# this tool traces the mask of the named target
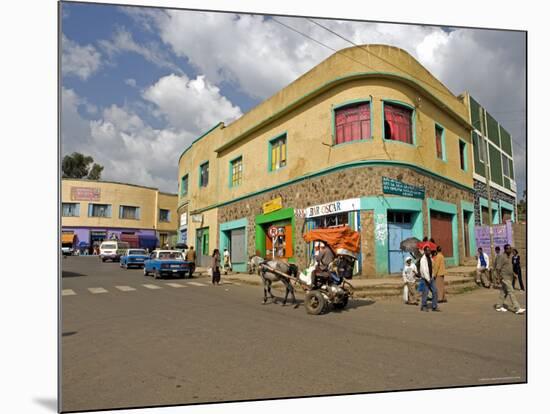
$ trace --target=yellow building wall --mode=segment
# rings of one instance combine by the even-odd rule
[[[208,255],[212,255],[213,249],[218,248],[219,239],[218,241],[218,222],[217,218],[218,210],[219,209],[215,208],[200,213],[202,216],[202,223],[197,223],[193,222],[191,218],[191,214],[189,214],[188,221],[188,246],[194,246],[195,250],[197,250],[196,230],[202,228],[209,227],[209,250]]]
[[[157,229],[158,208],[157,199],[158,189],[126,184],[98,181],[67,179],[63,179],[61,192],[62,202],[73,203],[80,203],[80,217],[62,217],[62,226],[99,227],[108,227]],[[71,200],[71,187],[90,188],[99,189],[100,193],[99,201]],[[89,203],[98,204],[111,204],[111,217],[88,217],[88,207]],[[120,205],[140,207],[140,219],[119,219],[119,209]],[[167,196],[162,195],[162,202],[171,207],[175,213],[177,201],[177,195]],[[169,226],[166,226],[166,230],[175,231],[177,227],[177,222],[171,222]]]
[[[178,199],[177,195],[173,194],[169,194],[158,192],[158,209],[165,209],[170,211],[170,222],[164,222],[158,221],[157,227],[159,231],[164,231],[175,232],[178,227],[178,222],[177,207]]]

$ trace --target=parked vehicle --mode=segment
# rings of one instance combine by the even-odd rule
[[[72,244],[64,243],[62,246],[61,251],[62,249],[62,254],[65,256],[69,256],[73,255],[74,252]]]
[[[130,248],[129,243],[116,240],[107,240],[103,241],[99,247],[99,256],[103,263],[107,260],[115,261],[119,261],[121,256]]]
[[[164,276],[168,276],[191,277],[192,269],[192,263],[185,260],[181,251],[175,250],[156,250],[151,253],[149,258],[145,260],[143,270],[145,276],[152,274],[156,279],[161,278]]]
[[[123,256],[120,257],[120,267],[127,269],[133,266],[135,267],[142,268],[144,267],[144,263],[149,257],[144,249],[131,249],[126,250]]]

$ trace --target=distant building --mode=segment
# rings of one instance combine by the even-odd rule
[[[160,192],[158,189],[136,185],[106,181],[94,181],[82,179],[62,179],[62,204],[61,209],[62,239],[64,243],[71,241],[75,247],[93,246],[105,239],[116,239],[129,242],[132,247],[141,247],[154,248],[158,245],[175,244],[177,237],[176,233],[177,225],[176,209],[177,205],[177,195]]]
[[[475,192],[475,220],[477,225],[489,223],[489,211],[487,193],[485,159],[487,159],[489,170],[492,206],[492,224],[504,223],[508,220],[515,221],[517,216],[517,199],[514,166],[512,136],[469,94],[465,94],[465,99],[469,107],[470,121],[474,129],[472,133],[474,167],[473,173]]]
[[[234,270],[245,271],[247,258],[257,251],[264,257],[278,256],[303,267],[311,260],[314,247],[303,240],[302,235],[311,228],[347,225],[361,233],[361,249],[355,272],[367,277],[401,271],[405,255],[399,248],[400,241],[409,237],[432,237],[442,246],[448,265],[457,265],[475,253],[476,192],[473,175],[474,165],[469,104],[464,96],[456,96],[408,53],[398,48],[384,45],[364,45],[339,51],[229,125],[220,123],[195,140],[180,156],[178,213],[180,221],[180,239],[196,247],[199,265],[208,265],[213,248],[230,248]],[[270,227],[276,230],[275,238],[268,235]]]

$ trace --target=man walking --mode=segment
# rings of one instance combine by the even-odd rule
[[[477,261],[476,276],[475,282],[478,286],[482,286],[486,288],[490,288],[489,271],[490,266],[488,254],[484,253],[482,248],[480,246],[478,249]]]
[[[494,289],[499,289],[501,286],[500,276],[497,270],[496,270],[499,264],[500,259],[502,258],[500,246],[496,246],[495,248],[495,252],[493,260],[493,267],[491,273],[491,284]]]
[[[438,308],[437,295],[437,289],[435,281],[433,277],[433,267],[430,248],[427,245],[424,249],[424,253],[420,261],[420,275],[423,280],[424,278],[424,284],[425,286],[422,292],[421,311],[428,311],[427,302],[428,290],[430,290],[432,294],[432,310],[438,312],[441,310]]]
[[[406,258],[405,263],[402,274],[404,285],[403,284],[404,294],[404,303],[412,305],[418,305],[418,301],[416,297],[416,279],[418,271],[415,264],[412,262],[412,258],[410,256]]]
[[[186,253],[186,261],[191,262],[190,264],[190,268],[189,277],[192,277],[192,275],[195,269],[196,252],[194,250],[193,246],[190,246],[188,251]]]
[[[505,312],[508,310],[503,306],[506,298],[510,298],[513,307],[509,309],[517,314],[522,314],[526,311],[521,307],[514,294],[512,284],[514,277],[512,258],[512,250],[510,245],[506,244],[504,247],[505,252],[499,259],[495,266],[496,272],[501,282],[501,289],[498,302],[496,306],[496,311],[501,312]]]

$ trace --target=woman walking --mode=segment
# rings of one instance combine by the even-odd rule
[[[214,251],[212,255],[212,284],[215,285],[219,285],[220,279],[220,254],[218,249],[214,249]]]
[[[518,279],[520,288],[523,292],[525,290],[522,278],[522,276],[520,258],[518,250],[514,248],[513,251],[512,261],[513,267],[513,272],[515,276],[512,284],[514,290],[515,288],[516,277]]]
[[[438,303],[447,302],[446,298],[445,285],[445,281],[444,279],[446,271],[445,264],[445,259],[440,246],[437,246],[436,253],[433,262],[433,273],[435,278],[438,296]]]

